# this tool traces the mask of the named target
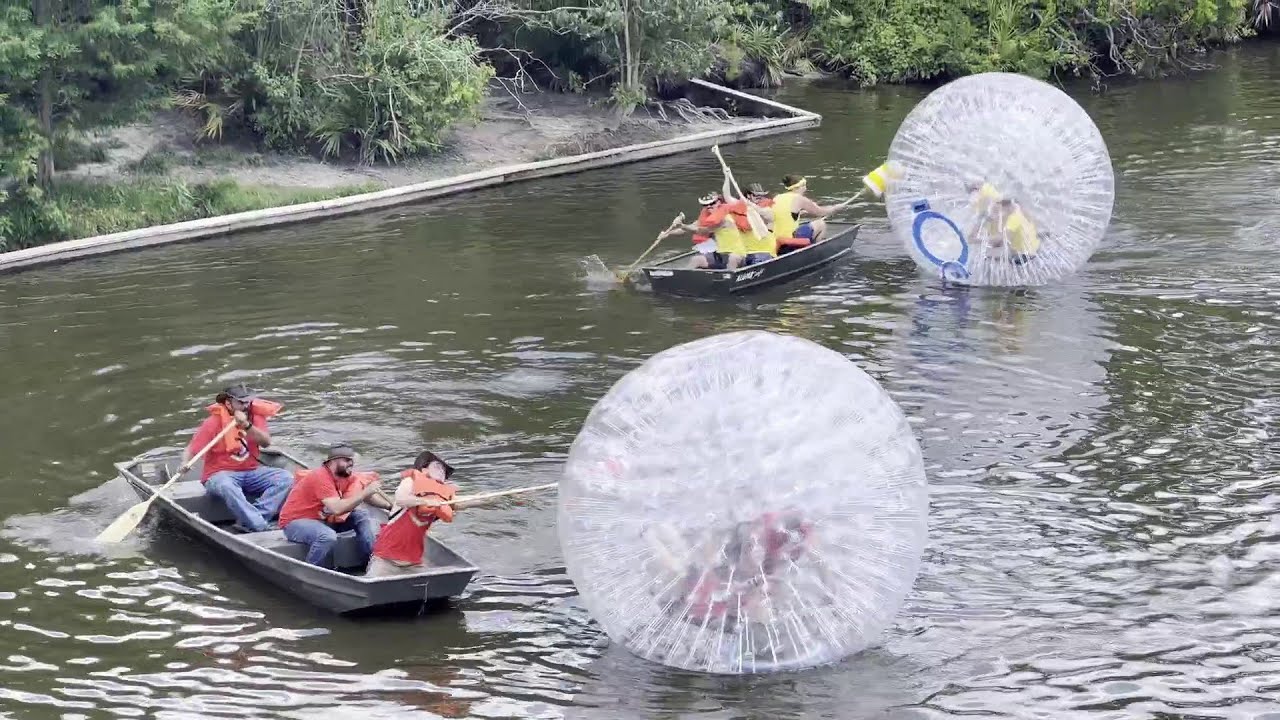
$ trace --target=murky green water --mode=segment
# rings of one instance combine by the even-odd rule
[[[0,565],[0,715],[7,717],[702,717],[1280,717],[1280,458],[1275,439],[1280,367],[1275,351],[1280,275],[1276,270],[1280,51],[1262,46],[1226,58],[1214,73],[1080,96],[1103,130],[1115,160],[1119,195],[1108,243],[1070,283],[1020,294],[994,290],[949,295],[919,278],[874,205],[854,209],[867,223],[855,256],[830,272],[745,302],[711,303],[592,289],[579,278],[579,257],[596,252],[615,266],[630,262],[671,218],[720,180],[709,152],[498,190],[417,208],[132,254],[0,279],[0,480],[4,501]],[[287,404],[275,435],[312,458],[327,441],[351,438],[380,470],[401,468],[425,441],[454,459],[469,490],[552,482],[585,412],[617,378],[657,350],[717,331],[750,327],[799,334],[844,352],[874,374],[914,418],[932,476],[931,544],[914,591],[882,646],[831,668],[744,681],[665,671],[609,646],[577,602],[558,552],[552,496],[473,511],[439,533],[485,569],[453,611],[417,621],[353,622],[322,615],[263,585],[194,542],[152,524],[110,558],[84,550],[88,539],[133,501],[111,464],[155,447],[183,443],[215,389],[244,378]],[[725,149],[739,179],[773,184],[784,171],[810,172],[816,192],[832,200],[856,192],[861,174],[879,162],[899,121],[925,91],[895,87],[868,92],[797,84],[780,97],[825,114],[822,130]]]

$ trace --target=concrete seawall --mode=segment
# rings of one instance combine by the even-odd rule
[[[0,274],[159,245],[176,243],[280,225],[324,219],[411,203],[520,181],[578,172],[658,158],[700,149],[818,127],[822,118],[817,114],[700,80],[692,80],[695,84],[712,91],[786,112],[789,116],[675,138],[543,161],[500,167],[478,172],[329,200],[278,207],[163,225],[51,244],[0,254]]]

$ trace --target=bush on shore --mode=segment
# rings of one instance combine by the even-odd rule
[[[437,148],[450,125],[476,117],[485,92],[494,80],[512,88],[535,84],[567,91],[602,90],[623,114],[673,92],[690,77],[708,77],[740,86],[778,86],[787,73],[822,67],[866,84],[941,80],[992,69],[1036,75],[1151,75],[1189,64],[1207,48],[1271,29],[1280,16],[1280,0],[577,0],[572,4],[551,0],[183,0],[33,0],[0,6],[0,234],[4,249],[119,229],[132,218],[135,227],[169,218],[187,219],[234,206],[226,186],[141,183],[108,190],[54,180],[59,164],[109,152],[83,144],[85,132],[126,122],[165,103],[184,108],[203,119],[202,140],[245,135],[267,146],[386,163]]]
[[[9,251],[54,242],[260,209],[318,201],[377,190],[381,187],[373,184],[327,189],[295,188],[241,185],[229,180],[192,184],[159,179],[149,179],[109,184],[78,179],[60,181],[36,202],[20,195],[11,199],[6,210],[8,232],[0,235],[0,251]]]

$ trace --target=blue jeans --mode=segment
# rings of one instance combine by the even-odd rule
[[[241,526],[250,531],[259,532],[269,529],[269,521],[277,516],[293,485],[293,476],[284,469],[265,466],[260,466],[248,471],[222,471],[211,475],[205,484],[205,492],[221,500],[226,506]],[[257,498],[250,504],[249,497]]]
[[[289,541],[309,546],[305,560],[310,564],[325,567],[331,567],[333,549],[338,533],[353,530],[356,535],[361,553],[358,565],[363,568],[368,563],[379,528],[377,524],[362,506],[352,511],[347,519],[340,523],[332,523],[311,519],[299,519],[291,521],[284,529],[284,535]]]

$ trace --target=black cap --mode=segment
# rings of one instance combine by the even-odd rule
[[[232,386],[218,393],[218,402],[224,402],[230,400],[238,400],[242,402],[247,402],[257,397],[257,393],[248,388],[247,384],[239,383]]]
[[[354,461],[355,457],[355,450],[349,443],[336,443],[331,445],[324,461],[326,463],[332,460],[342,458]]]
[[[444,466],[446,479],[450,478],[455,469],[434,453],[429,451],[424,451],[417,456],[414,462],[414,469],[421,470],[425,468],[433,461],[438,461]]]

